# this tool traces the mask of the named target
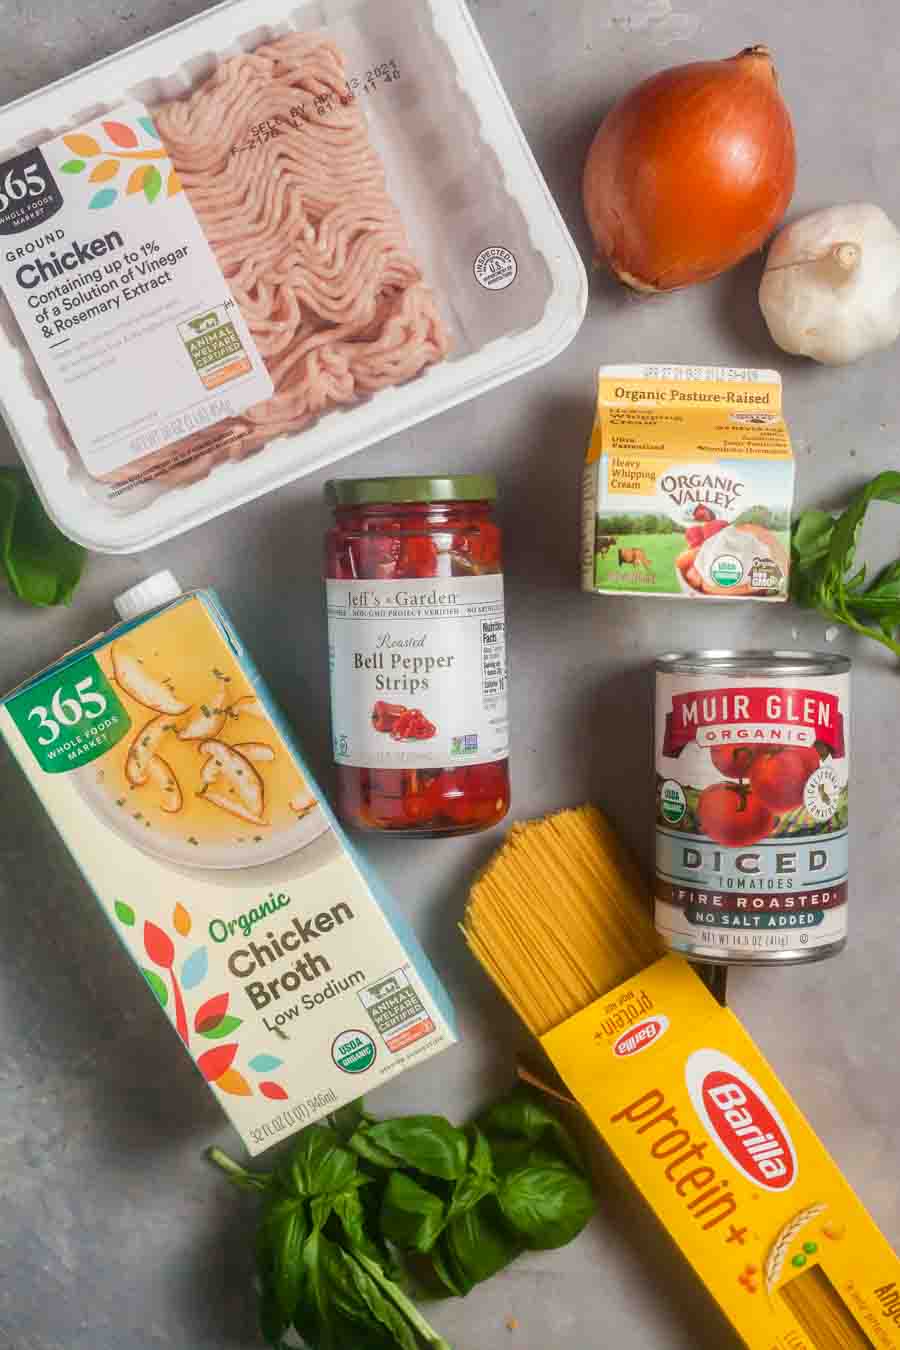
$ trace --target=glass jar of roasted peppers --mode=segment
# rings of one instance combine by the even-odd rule
[[[325,566],[328,608],[333,734],[340,814],[350,823],[362,828],[420,835],[460,834],[485,829],[502,820],[509,808],[507,681],[501,534],[492,514],[497,482],[488,475],[336,480],[326,486],[336,521],[327,536]]]

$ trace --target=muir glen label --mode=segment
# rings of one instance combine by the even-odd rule
[[[684,670],[666,657],[658,664],[656,720],[656,925],[671,948],[723,961],[807,960],[833,953],[845,942],[848,886],[849,756],[849,673],[841,658],[832,658],[838,669],[821,673],[829,658],[794,658],[791,673],[781,672],[775,656],[767,668],[759,653],[741,669],[741,653],[729,664],[718,654],[710,653],[710,674],[703,673],[702,654]]]

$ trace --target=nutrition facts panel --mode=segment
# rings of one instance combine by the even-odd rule
[[[481,621],[482,639],[482,691],[486,702],[505,694],[507,685],[505,621],[501,619],[490,619]]]

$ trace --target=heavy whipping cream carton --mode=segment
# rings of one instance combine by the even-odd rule
[[[604,367],[599,371],[597,414],[584,472],[582,561],[582,589],[595,593],[663,594],[685,599],[785,601],[789,595],[790,527],[795,471],[789,432],[783,418],[781,378],[776,371],[708,367],[649,365]]]
[[[0,704],[0,732],[78,863],[102,908],[188,1052],[253,1155],[455,1043],[453,1007],[415,937],[381,886],[354,853],[311,776],[290,732],[214,593],[206,590],[182,595],[170,574],[159,574],[116,602],[126,621],[68,655],[12,692]]]

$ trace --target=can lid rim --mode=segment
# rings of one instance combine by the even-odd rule
[[[656,672],[695,674],[713,673],[757,675],[770,673],[774,675],[835,675],[849,672],[853,666],[850,658],[841,654],[801,650],[763,650],[699,649],[661,654],[656,660]]]

